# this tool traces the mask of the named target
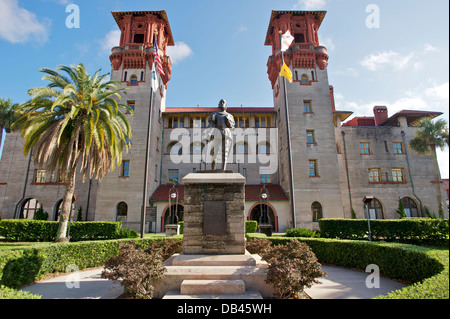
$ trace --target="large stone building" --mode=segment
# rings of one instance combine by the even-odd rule
[[[418,122],[424,118],[435,118],[442,113],[423,111],[401,111],[389,117],[386,106],[374,106],[374,117],[355,117],[348,121],[353,112],[335,110],[333,89],[328,80],[328,57],[326,48],[320,45],[317,32],[325,16],[326,11],[272,11],[265,44],[273,48],[267,64],[269,79],[273,89],[274,107],[230,107],[227,111],[234,115],[236,122],[232,152],[227,169],[240,173],[246,177],[245,209],[247,218],[258,220],[263,212],[267,212],[274,231],[282,232],[293,227],[317,228],[319,218],[362,218],[366,216],[363,197],[372,196],[368,209],[371,218],[397,218],[398,198],[402,199],[409,217],[423,216],[423,207],[438,211],[433,176],[433,162],[430,156],[419,156],[406,146],[414,136]],[[74,217],[80,210],[84,220],[122,221],[125,227],[140,230],[142,206],[146,203],[145,228],[146,232],[164,232],[170,213],[176,213],[178,220],[183,220],[184,189],[181,181],[186,174],[210,168],[206,160],[210,145],[204,135],[209,115],[218,108],[192,107],[176,108],[166,107],[165,100],[171,75],[171,60],[166,54],[167,46],[175,45],[165,11],[112,12],[121,32],[120,45],[113,48],[110,58],[112,67],[111,78],[128,88],[126,100],[136,113],[128,116],[133,132],[131,151],[123,155],[123,164],[100,181],[77,181]],[[51,220],[57,219],[64,191],[64,181],[48,174],[33,164],[30,156],[26,157],[22,153],[23,141],[18,133],[8,133],[0,166],[0,218],[32,218],[39,206],[48,212]],[[283,78],[279,76],[282,63],[279,35],[289,30],[295,39],[283,56],[293,73],[293,83],[284,86]],[[152,64],[154,56],[154,34],[157,40],[164,75],[159,76],[157,92],[152,91]],[[148,168],[147,188],[149,200],[143,201],[143,194],[146,163]],[[146,162],[147,130],[149,134],[150,153]]]

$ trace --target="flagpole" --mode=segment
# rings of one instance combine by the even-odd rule
[[[295,202],[293,172],[292,163],[292,150],[291,145],[290,124],[288,104],[287,91],[286,79],[283,75],[282,78],[283,80],[284,94],[285,112],[286,120],[287,140],[288,156],[290,180],[290,189],[291,205],[293,224],[293,228],[297,228],[296,227]],[[282,62],[281,63],[282,67],[284,64],[284,57],[282,49],[281,51],[282,39],[282,32],[280,29],[280,46]]]
[[[148,192],[148,179],[150,148],[150,143],[151,119],[153,96],[153,88],[151,82],[150,92],[149,111],[148,117],[147,134],[146,152],[145,163],[144,181],[143,190],[143,195],[141,213],[141,238],[144,238],[145,228],[146,211]],[[152,75],[150,80],[153,81]],[[154,42],[156,39],[154,36]]]

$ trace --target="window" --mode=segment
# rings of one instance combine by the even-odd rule
[[[262,116],[255,116],[255,127],[258,128],[262,128],[271,127],[272,125],[272,117],[269,115],[264,115]]]
[[[371,152],[370,143],[366,142],[361,142],[360,145],[360,154],[364,155],[368,155],[372,153]]]
[[[130,175],[130,162],[129,160],[125,160],[122,162],[121,173],[120,177],[129,177]]]
[[[394,142],[393,145],[394,150],[394,154],[405,154],[403,144],[402,142]]]
[[[144,73],[145,72],[141,71],[141,75],[140,80],[142,83],[144,80]]]
[[[198,142],[194,142],[196,143],[191,144],[191,154],[201,154],[202,152],[203,147],[202,143]]]
[[[300,34],[294,34],[294,43],[300,44],[301,43],[305,43],[305,38],[304,34],[298,33]]]
[[[270,144],[268,143],[263,143],[258,146],[258,153],[261,154],[270,154]]]
[[[127,81],[127,70],[126,72],[125,70],[124,75],[123,81]]]
[[[183,128],[184,126],[184,116],[172,116],[168,118],[168,128]]]
[[[247,177],[247,168],[243,168],[243,172],[242,174],[246,179]]]
[[[135,85],[139,84],[137,82],[137,77],[136,75],[132,75],[130,78],[130,85]]]
[[[319,220],[319,219],[323,218],[322,209],[322,205],[318,202],[314,202],[311,206],[312,217],[312,221],[314,222],[318,222]]]
[[[392,176],[393,182],[401,182],[405,181],[404,178],[403,169],[401,168],[395,168],[393,169],[392,170]]]
[[[369,169],[369,182],[380,182],[381,180],[380,178],[381,174],[380,169],[376,168],[371,168],[373,169]]]
[[[314,130],[308,130],[306,131],[307,137],[307,144],[315,144],[315,141]]]
[[[271,175],[269,174],[260,174],[261,182],[263,184],[271,183]]]
[[[301,84],[304,85],[308,85],[309,83],[309,79],[307,75],[305,74],[304,73],[301,77]]]
[[[130,107],[134,112],[135,108],[135,101],[130,101],[132,100],[128,101],[127,102],[128,107]],[[127,109],[126,114],[131,114],[131,111],[130,113]]]
[[[312,113],[312,102],[310,101],[304,101],[304,113]]]
[[[179,180],[179,170],[177,169],[169,169],[168,172],[168,180],[169,184],[177,184]]]
[[[175,143],[171,143],[169,146],[169,153],[171,154],[178,155],[182,155],[182,145],[176,142]]]
[[[202,128],[206,127],[206,117],[202,116],[194,116],[190,117],[190,127],[194,128],[198,128],[202,127]]]
[[[134,38],[134,42],[132,42],[136,44],[140,44],[144,43],[144,34],[135,34]]]
[[[368,206],[369,216],[370,219],[383,219],[383,210],[382,205],[380,201],[374,198],[369,204]],[[367,215],[366,208],[364,208],[365,214],[367,218]]]
[[[402,200],[406,217],[419,217],[418,214],[417,205],[415,202],[415,201],[408,197],[402,198]]]
[[[36,171],[35,169],[34,182],[35,183],[45,183],[46,181],[46,172],[45,170],[41,170],[37,169]]]
[[[121,222],[126,222],[127,218],[128,206],[125,202],[121,202],[117,205],[116,216],[116,221]]]
[[[241,128],[246,128],[250,126],[249,117],[247,116],[237,116],[235,117],[236,127]]]
[[[317,160],[309,160],[309,176],[312,177],[318,177],[318,173]]]
[[[247,143],[238,143],[237,145],[236,143],[236,148],[235,153],[238,154],[247,154],[248,152],[248,147]]]
[[[34,219],[35,213],[42,207],[38,201],[38,200],[33,198],[28,200],[22,205],[21,214],[21,216],[20,217],[24,219]]]

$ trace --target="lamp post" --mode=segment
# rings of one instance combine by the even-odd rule
[[[272,234],[272,226],[268,212],[269,208],[268,204],[269,194],[267,190],[265,185],[261,188],[260,195],[260,214],[261,212],[259,223],[260,232],[266,234],[267,236],[271,236]]]
[[[363,199],[363,203],[365,204],[365,208],[367,216],[368,225],[368,229],[369,241],[372,241],[372,235],[370,225],[370,217],[369,206],[372,201],[375,198],[372,196],[365,196]]]
[[[178,190],[175,184],[173,184],[173,185],[169,192],[169,215],[168,222],[166,225],[166,236],[171,237],[169,236],[178,235],[179,233],[179,227],[177,218],[176,214],[178,207],[178,201],[179,197]]]

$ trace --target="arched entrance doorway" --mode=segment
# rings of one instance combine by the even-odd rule
[[[180,221],[184,221],[184,206],[179,204],[174,204],[169,207],[170,206],[167,206],[163,214],[161,224],[161,230],[163,233],[165,229],[165,225],[170,224],[176,224],[180,222]],[[170,218],[173,217],[175,218]]]
[[[264,221],[263,218],[264,213],[267,212],[267,216],[269,217],[269,221],[268,221],[272,226],[272,231],[277,232],[278,230],[278,226],[276,213],[273,207],[269,204],[261,203],[257,203],[250,209],[249,220],[253,220],[258,222],[258,225],[267,223],[267,221]]]

